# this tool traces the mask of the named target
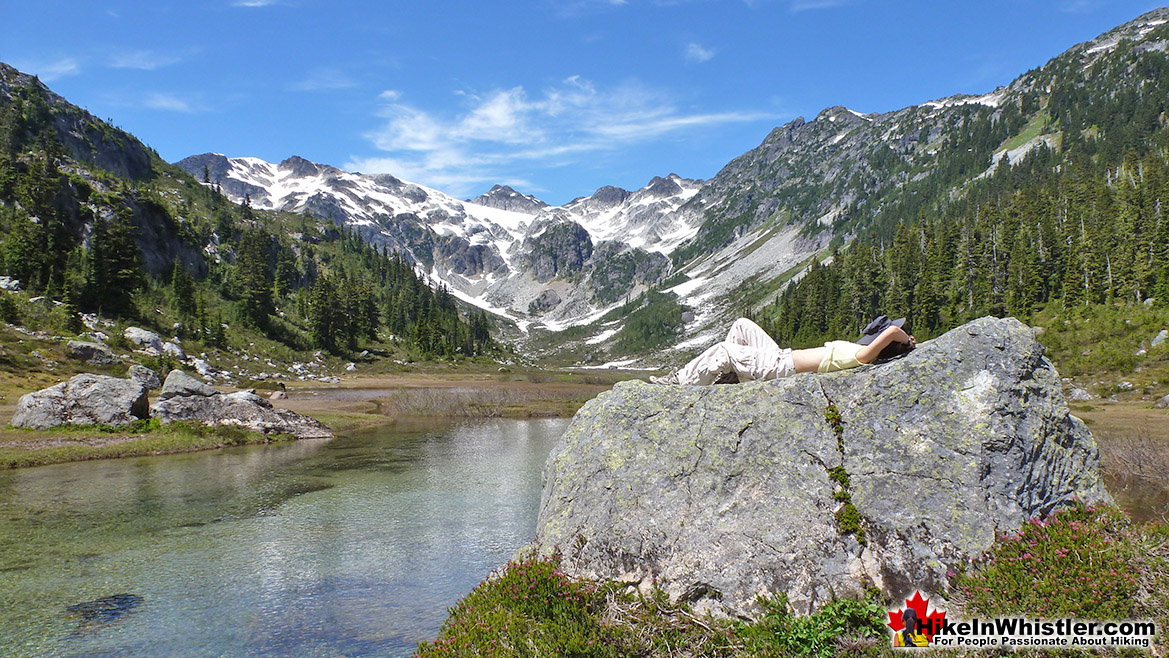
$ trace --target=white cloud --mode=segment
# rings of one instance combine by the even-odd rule
[[[237,7],[262,7],[279,4],[279,0],[237,0],[231,4]]]
[[[180,57],[159,54],[148,51],[130,51],[110,56],[109,66],[113,68],[119,68],[145,70],[152,70],[173,64],[181,61]]]
[[[1096,10],[1104,4],[1100,0],[1063,0],[1060,4],[1060,8],[1063,12],[1070,13],[1088,13]]]
[[[81,66],[77,59],[70,57],[65,57],[47,61],[42,60],[34,61],[12,61],[11,65],[22,72],[37,76],[43,82],[51,82],[70,75],[75,75],[81,73]]]
[[[695,42],[690,42],[685,49],[685,58],[689,61],[699,63],[707,62],[715,56],[716,52],[714,49],[707,48]]]
[[[306,77],[292,85],[292,89],[300,91],[317,91],[342,89],[354,87],[357,83],[341,70],[327,67],[318,67],[309,71]]]
[[[727,124],[776,119],[775,115],[749,112],[682,113],[667,93],[635,84],[603,89],[576,75],[533,95],[521,87],[495,90],[485,94],[459,92],[465,106],[455,115],[441,115],[407,104],[398,91],[383,92],[380,97],[385,103],[377,115],[385,121],[381,127],[365,136],[383,154],[352,157],[345,167],[369,173],[386,173],[461,195],[477,184],[508,179],[513,168],[552,167],[577,163],[592,153],[618,150],[635,143],[650,141],[674,134],[686,134]]]
[[[790,11],[796,13],[809,10],[828,9],[837,7],[846,4],[848,0],[795,0],[790,6]]]
[[[143,99],[142,104],[149,108],[153,109],[185,113],[194,113],[203,112],[209,110],[201,101],[173,93],[154,92],[149,94]]]

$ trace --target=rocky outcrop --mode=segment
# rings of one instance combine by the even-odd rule
[[[578,224],[570,221],[550,221],[543,231],[536,235],[526,238],[523,243],[523,253],[520,260],[538,282],[545,283],[557,276],[563,277],[570,276],[580,271],[592,255],[593,245],[588,231]]]
[[[146,388],[139,381],[92,374],[78,374],[67,382],[21,396],[11,422],[14,427],[38,429],[46,429],[62,425],[98,425],[119,426],[149,417],[149,409]]]
[[[181,371],[175,370],[168,375],[158,399],[151,409],[152,415],[165,424],[178,421],[198,422],[209,426],[220,425],[236,425],[255,432],[289,434],[299,439],[314,438],[332,438],[332,433],[323,423],[288,410],[273,408],[270,402],[251,391],[223,394]]]
[[[808,612],[833,599],[875,585],[895,599],[917,588],[938,594],[949,589],[951,573],[990,547],[997,533],[1015,530],[1028,520],[1079,500],[1108,499],[1098,471],[1098,448],[1082,422],[1068,413],[1055,371],[1027,326],[1013,319],[983,318],[953,330],[895,361],[831,374],[806,373],[780,380],[714,387],[655,386],[637,381],[620,383],[583,406],[548,460],[534,548],[546,553],[561,548],[566,571],[581,576],[660,585],[674,598],[696,600],[729,613],[750,616],[757,612],[757,596],[785,594],[797,611]]]
[[[549,288],[542,291],[538,297],[529,304],[529,313],[536,314],[542,313],[559,305],[562,301],[561,296],[553,289]]]

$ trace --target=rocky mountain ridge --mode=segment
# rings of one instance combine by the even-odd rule
[[[460,201],[441,192],[389,176],[352,173],[294,156],[276,165],[254,158],[228,158],[221,154],[204,154],[183,159],[176,165],[208,184],[218,186],[230,199],[262,209],[304,213],[357,231],[366,241],[404,254],[436,284],[446,285],[455,295],[516,321],[523,329],[534,322],[557,328],[606,311],[630,295],[637,295],[662,278],[670,266],[666,255],[698,229],[679,220],[675,211],[698,191],[701,182],[674,175],[655,178],[645,187],[633,192],[604,186],[592,196],[579,198],[559,208],[500,185],[471,201]]]

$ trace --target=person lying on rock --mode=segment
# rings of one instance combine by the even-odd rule
[[[867,326],[860,342],[828,341],[824,346],[806,349],[780,348],[762,328],[747,318],[740,318],[734,322],[725,340],[712,346],[680,369],[676,369],[663,377],[649,377],[653,384],[711,385],[734,373],[740,381],[775,379],[805,372],[825,373],[852,368],[871,363],[885,352],[904,353],[916,346],[915,339],[901,328],[906,318],[890,321],[885,316],[881,316]]]

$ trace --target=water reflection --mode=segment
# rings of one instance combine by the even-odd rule
[[[0,655],[61,656],[390,656],[409,655],[418,640],[433,638],[450,605],[533,536],[543,462],[567,420],[496,420],[428,430],[416,428],[368,431],[327,442],[298,442],[286,446],[156,458],[61,465],[0,473],[0,609]],[[65,612],[69,606],[121,593],[141,597],[132,615],[83,631]]]

